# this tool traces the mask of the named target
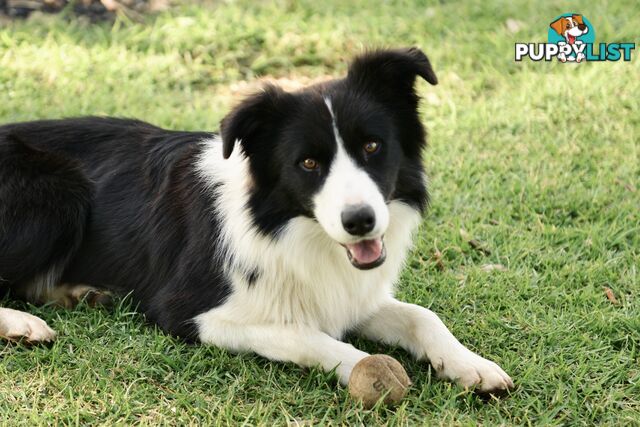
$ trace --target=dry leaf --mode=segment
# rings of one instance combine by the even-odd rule
[[[436,249],[433,256],[434,261],[438,270],[443,271],[445,270],[445,266],[442,260],[442,253],[437,249]]]
[[[616,298],[612,290],[608,287],[604,287],[604,291],[608,300],[613,304],[618,304],[618,300]]]
[[[472,239],[468,241],[468,242],[471,247],[476,250],[483,253],[486,257],[487,256],[491,255],[491,251],[482,244],[482,243],[475,239]]]
[[[471,236],[465,229],[460,229],[459,232],[463,240],[464,240],[474,249],[482,253],[486,256],[491,255],[491,251],[487,248],[479,241],[471,237]]]

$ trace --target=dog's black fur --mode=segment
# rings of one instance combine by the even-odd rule
[[[150,320],[171,333],[187,338],[195,338],[188,319],[219,303],[229,290],[213,253],[218,224],[212,214],[210,196],[203,193],[199,178],[195,176],[192,163],[201,148],[199,142],[212,136],[208,133],[167,131],[139,121],[93,117],[55,121],[42,121],[8,125],[0,128],[0,221],[3,231],[0,235],[0,277],[12,288],[18,290],[38,277],[49,275],[58,276],[61,283],[81,283],[133,295]]]

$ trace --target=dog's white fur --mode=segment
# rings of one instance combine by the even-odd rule
[[[47,342],[55,339],[56,333],[49,327],[45,321],[31,314],[16,310],[0,307],[0,337],[14,341],[24,340],[28,342]]]
[[[339,340],[348,330],[358,330],[369,338],[404,347],[417,357],[429,359],[440,376],[467,386],[477,386],[482,390],[505,389],[512,385],[511,379],[500,367],[472,352],[459,343],[435,314],[426,308],[400,302],[393,298],[394,285],[412,241],[412,235],[420,221],[420,214],[408,205],[395,201],[388,204],[388,226],[375,232],[385,235],[387,259],[380,267],[365,271],[354,268],[326,222],[300,217],[291,220],[276,240],[265,236],[253,226],[247,204],[252,184],[247,159],[240,149],[235,149],[229,159],[223,160],[221,140],[215,139],[203,142],[207,147],[196,166],[203,180],[216,197],[215,210],[223,224],[220,238],[226,249],[226,267],[233,278],[232,291],[224,304],[195,317],[201,341],[237,352],[252,351],[273,360],[290,361],[302,366],[320,366],[327,371],[335,369],[341,383],[346,384],[354,365],[368,354]],[[346,182],[343,173],[351,174],[356,166],[350,159],[338,159],[343,165],[331,169],[326,184],[339,193],[338,184]],[[248,284],[245,272],[254,269],[259,271],[255,284]],[[339,217],[339,212],[330,212],[326,217]],[[341,199],[332,209],[341,209]],[[340,138],[336,131],[336,141],[340,148]],[[348,156],[339,151],[338,156]]]

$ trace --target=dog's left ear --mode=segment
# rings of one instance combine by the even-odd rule
[[[433,85],[437,85],[438,81],[428,58],[419,48],[414,48],[387,50],[380,50],[367,53],[355,59],[349,68],[347,80],[353,83],[377,89],[387,89],[392,93],[398,94],[398,91],[409,91],[413,94],[413,88],[417,75]]]

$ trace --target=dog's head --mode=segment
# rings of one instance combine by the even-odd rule
[[[367,53],[355,59],[344,79],[334,80],[291,93],[272,86],[248,98],[222,120],[223,157],[228,158],[234,149],[241,149],[248,159],[252,176],[252,187],[249,205],[256,225],[263,233],[276,234],[292,217],[303,216],[314,219],[335,242],[344,246],[352,264],[359,269],[373,268],[385,262],[385,251],[383,238],[390,220],[388,205],[391,201],[399,200],[419,210],[425,207],[427,196],[420,153],[425,145],[425,132],[418,116],[418,97],[413,86],[417,75],[435,86],[437,80],[429,61],[422,51],[414,48],[402,50],[384,50]]]
[[[559,18],[550,24],[550,27],[558,34],[566,39],[569,44],[573,44],[578,37],[588,33],[588,28],[586,24],[584,24],[582,15],[574,14],[575,15]]]

